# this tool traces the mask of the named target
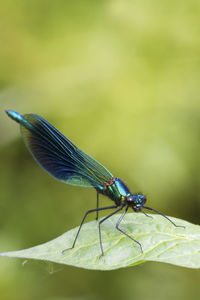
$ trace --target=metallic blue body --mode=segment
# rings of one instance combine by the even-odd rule
[[[126,197],[130,195],[130,192],[126,185],[120,180],[122,179],[116,178],[115,179],[115,184],[121,196]]]
[[[81,150],[42,117],[34,114],[27,114],[23,115],[11,110],[7,111],[8,116],[20,124],[22,136],[27,147],[35,160],[44,170],[57,179],[67,184],[85,187],[93,187],[100,193],[108,197],[115,202],[118,206],[123,203],[131,207],[136,211],[140,210],[146,200],[145,196],[141,194],[132,195],[127,187],[119,178],[115,177],[101,164],[93,158]]]
[[[112,177],[110,183],[108,184],[104,184],[104,188],[103,189],[99,188],[101,189],[96,188],[98,189],[96,190],[110,198],[112,200],[119,205],[120,205],[122,200],[126,197],[130,195],[131,195],[129,190],[125,184],[121,181],[121,179],[114,177],[116,178]]]

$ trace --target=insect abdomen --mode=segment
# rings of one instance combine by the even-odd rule
[[[11,110],[7,110],[6,112],[11,119],[12,119],[21,125],[30,130],[34,128],[33,127],[30,122],[29,122],[20,114],[16,112]]]

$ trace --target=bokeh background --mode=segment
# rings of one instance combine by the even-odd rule
[[[199,224],[200,201],[200,4],[199,0],[162,0],[146,0],[70,1],[9,0],[1,1],[0,18],[0,198],[0,251],[16,250],[30,247],[47,241],[78,225],[85,211],[96,206],[96,195],[94,190],[68,186],[55,180],[38,167],[26,149],[20,136],[18,125],[9,119],[3,111],[11,108],[21,113],[36,113],[46,118],[82,149],[105,165],[111,172],[125,181],[132,191],[140,191],[148,195],[148,204],[168,215],[184,219]],[[200,289],[200,271],[192,270],[159,263],[148,263],[135,267],[108,272],[92,271],[40,262],[0,258],[0,299],[4,300],[19,299],[70,300],[93,299],[199,299]],[[101,196],[101,205],[109,205],[108,200]]]

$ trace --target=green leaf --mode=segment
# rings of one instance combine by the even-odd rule
[[[115,229],[115,225],[120,215],[116,215],[110,218],[102,224],[102,237],[104,253],[103,257],[99,258],[100,254],[98,231],[98,222],[94,221],[84,224],[74,249],[68,250],[62,254],[62,250],[72,246],[78,227],[67,232],[55,239],[48,242],[25,250],[13,251],[0,253],[0,256],[14,257],[21,258],[42,260],[89,269],[104,270],[111,270],[134,265],[148,261],[156,261],[168,263],[191,268],[200,268],[200,226],[194,225],[188,222],[170,217],[177,225],[184,225],[186,228],[177,228],[164,218],[158,215],[152,215],[153,219],[140,214],[131,213],[126,215],[123,222],[120,225],[123,230],[141,243],[143,248],[144,253],[142,254],[138,245],[121,233]]]

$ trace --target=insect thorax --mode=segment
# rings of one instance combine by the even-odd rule
[[[104,189],[101,191],[100,192],[108,197],[112,200],[115,201],[116,204],[120,205],[122,199],[127,196],[130,195],[130,191],[129,190],[126,186],[119,178],[115,178],[113,177],[110,181],[109,183],[105,183],[104,185]]]

